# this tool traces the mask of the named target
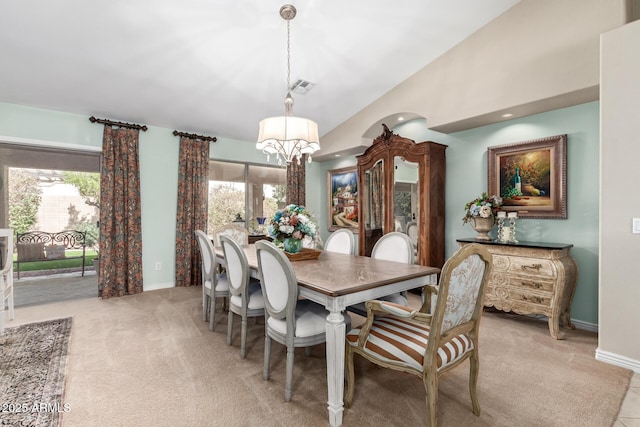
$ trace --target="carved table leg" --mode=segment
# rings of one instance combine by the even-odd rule
[[[328,401],[329,421],[331,426],[337,427],[342,424],[343,411],[344,381],[345,333],[346,335],[346,326],[344,322],[344,317],[340,311],[331,311],[327,318],[326,329],[327,380],[328,384]]]

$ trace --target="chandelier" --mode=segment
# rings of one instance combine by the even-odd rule
[[[267,118],[259,122],[259,133],[256,148],[261,149],[269,161],[271,155],[275,154],[281,166],[283,160],[289,165],[295,158],[299,166],[303,154],[308,154],[308,161],[311,162],[311,154],[320,149],[317,124],[313,121],[292,115],[294,100],[290,93],[291,88],[290,81],[290,21],[294,19],[297,12],[295,6],[287,4],[280,8],[280,16],[287,21],[287,94],[284,101],[285,109],[285,116]]]

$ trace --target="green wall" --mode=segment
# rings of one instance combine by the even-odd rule
[[[462,220],[465,204],[487,190],[487,147],[564,134],[568,134],[567,153],[567,191],[568,219],[519,219],[518,224],[518,239],[524,241],[573,243],[572,253],[579,267],[579,279],[572,307],[572,318],[589,326],[598,324],[598,283],[599,177],[599,102],[593,102],[573,107],[557,110],[446,135],[427,129],[425,120],[415,120],[396,127],[394,132],[419,142],[430,140],[448,145],[447,151],[445,248],[447,257],[452,255],[457,248],[456,238],[473,237],[475,233],[469,225],[463,225]],[[327,217],[326,170],[356,164],[355,156],[321,163],[314,163],[307,176],[307,184],[312,187],[310,180],[323,183],[323,187],[319,191],[319,199],[307,197],[307,205],[312,211],[317,212],[323,227],[323,238],[326,238]]]
[[[140,158],[143,258],[143,282],[146,290],[173,286],[175,282],[175,239],[177,203],[177,189],[179,138],[172,135],[173,129],[150,126],[147,132],[140,132]],[[5,142],[96,151],[101,151],[103,126],[91,123],[86,116],[4,103],[0,103],[0,143]],[[222,138],[218,138],[218,142],[210,144],[210,155],[211,159],[232,160],[264,164],[267,158],[255,148],[255,143]],[[161,270],[155,271],[155,262],[161,262]]]
[[[518,236],[519,240],[573,243],[572,252],[579,266],[579,280],[572,309],[572,318],[585,323],[597,324],[598,289],[599,103],[594,102],[447,135],[428,130],[424,120],[417,120],[395,127],[394,132],[417,141],[432,140],[447,145],[446,228],[446,253],[449,257],[457,247],[456,238],[473,236],[473,229],[462,224],[463,205],[487,189],[487,147],[568,133],[567,166],[568,220],[545,220],[523,219],[519,221]],[[174,281],[174,252],[177,176],[178,139],[170,133],[174,130],[150,126],[149,131],[140,133],[140,161],[142,194],[143,268],[145,289],[171,286]],[[87,116],[0,103],[0,142],[29,143],[35,141],[40,145],[100,150],[103,126],[90,123]],[[328,236],[327,201],[327,170],[356,165],[355,156],[307,164],[307,208],[315,214],[323,240]],[[219,138],[219,142],[211,144],[211,158],[246,162],[265,163],[266,159],[251,142]],[[154,264],[161,261],[162,269],[155,272]]]

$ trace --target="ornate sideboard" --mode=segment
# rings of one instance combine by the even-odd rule
[[[548,324],[551,335],[556,339],[563,339],[559,329],[561,321],[564,327],[574,329],[570,316],[571,305],[577,282],[578,270],[576,262],[570,253],[571,244],[530,242],[506,243],[495,241],[479,241],[472,238],[456,240],[461,246],[471,243],[480,243],[486,245],[493,258],[493,269],[484,296],[484,305],[519,314],[540,314],[548,317]]]

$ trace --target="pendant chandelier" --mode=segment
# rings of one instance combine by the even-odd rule
[[[308,155],[308,161],[311,162],[311,154],[320,149],[317,123],[313,121],[292,115],[294,100],[290,93],[291,88],[290,81],[290,21],[294,19],[297,12],[295,6],[287,4],[280,8],[280,16],[287,21],[287,94],[284,101],[285,109],[285,116],[267,118],[259,122],[259,132],[258,141],[256,145],[257,149],[261,149],[269,161],[271,155],[276,155],[279,165],[283,160],[288,164],[297,159],[298,166],[304,153]]]

